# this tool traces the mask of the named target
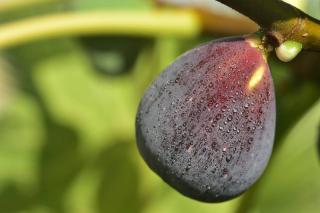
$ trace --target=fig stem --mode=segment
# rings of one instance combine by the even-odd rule
[[[230,7],[247,16],[258,24],[263,29],[268,32],[276,33],[277,35],[276,39],[279,38],[283,39],[284,41],[289,40],[293,40],[303,44],[304,49],[315,51],[320,51],[320,21],[312,17],[295,7],[291,5],[280,0],[216,0]],[[275,41],[276,45],[278,43],[282,43],[282,41]]]

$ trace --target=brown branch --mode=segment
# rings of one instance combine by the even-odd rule
[[[300,10],[291,5],[284,2],[280,0],[216,0],[230,7],[247,16],[261,26],[265,30],[268,32],[273,32],[278,35],[280,34],[282,39],[285,40],[291,39],[302,43],[305,49],[320,51],[320,21],[312,17]]]

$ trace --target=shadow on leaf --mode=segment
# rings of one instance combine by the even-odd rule
[[[122,213],[128,212],[132,213],[139,212],[140,205],[140,201],[138,191],[138,172],[137,167],[134,162],[132,147],[127,143],[117,142],[112,146],[103,151],[98,159],[97,165],[101,172],[101,180],[99,186],[97,199],[97,203],[99,212],[103,213],[108,212],[113,212]]]
[[[31,207],[35,200],[35,198],[34,193],[30,192],[25,192],[18,188],[16,184],[12,182],[11,183],[7,183],[0,193],[0,212],[12,213],[15,212],[20,212],[27,209]]]
[[[54,210],[54,212],[64,212],[63,207],[65,193],[68,188],[81,169],[83,162],[79,150],[79,144],[77,135],[73,130],[53,123],[48,123],[48,130],[39,161],[39,175],[40,181],[39,185],[40,189],[39,194],[39,198],[42,203]]]

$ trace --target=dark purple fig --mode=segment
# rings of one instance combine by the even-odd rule
[[[149,167],[154,171],[166,182],[181,193],[189,197],[206,202],[220,202],[233,198],[246,190],[259,178],[266,166],[272,151],[275,128],[275,102],[273,82],[263,49],[258,39],[251,37],[240,37],[214,41],[189,51],[180,57],[160,75],[144,94],[139,107],[136,120],[136,128],[137,144],[140,152]]]

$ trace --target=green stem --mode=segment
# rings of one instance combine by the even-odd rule
[[[123,11],[121,12],[110,11],[106,12],[73,12],[42,16],[23,20],[6,24],[0,26],[0,48],[6,48],[38,40],[45,39],[68,36],[105,35],[115,34],[139,36],[166,36],[189,37],[194,37],[200,33],[201,25],[200,21],[197,15],[190,11],[164,11],[140,12]]]
[[[247,16],[258,24],[264,29],[270,32],[280,34],[283,40],[294,40],[303,44],[304,49],[308,49],[316,51],[320,51],[320,21],[310,16],[298,9],[282,1],[278,0],[216,0],[234,9]]]

